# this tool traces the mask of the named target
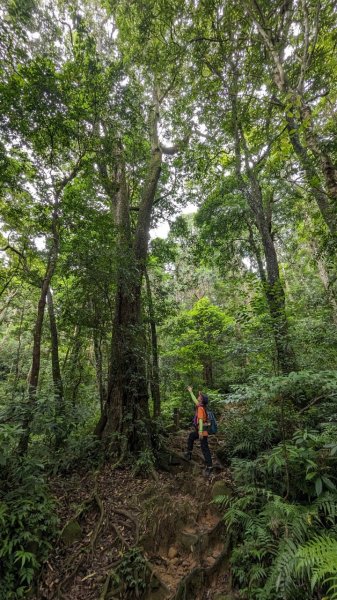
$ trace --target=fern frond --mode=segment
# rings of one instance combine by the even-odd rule
[[[337,539],[326,535],[322,535],[311,540],[297,550],[297,556],[298,562],[296,568],[297,572],[301,573],[305,572],[310,578],[311,586],[313,590],[317,584],[322,584],[328,586],[327,597],[330,600],[337,600]]]

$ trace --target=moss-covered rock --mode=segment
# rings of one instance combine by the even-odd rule
[[[177,537],[177,541],[180,546],[187,552],[193,552],[197,544],[199,539],[198,537],[199,536],[194,533],[186,531],[180,531]]]
[[[83,534],[81,526],[79,524],[76,520],[71,520],[73,521],[68,522],[64,528],[61,533],[61,538],[63,542],[66,546],[70,546],[72,543],[81,539]]]
[[[218,496],[232,496],[232,489],[223,481],[220,480],[215,482],[212,488],[212,499],[216,498]]]
[[[217,448],[215,453],[217,458],[223,466],[229,466],[228,448],[226,446],[222,446],[219,448]]]

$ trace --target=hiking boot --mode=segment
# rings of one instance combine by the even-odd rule
[[[184,453],[183,456],[185,459],[189,461],[192,460],[192,452],[188,451]]]
[[[206,477],[210,477],[212,473],[212,468],[211,466],[207,466],[207,468],[206,466],[203,472],[203,475]]]

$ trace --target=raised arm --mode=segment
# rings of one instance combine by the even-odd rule
[[[192,399],[195,405],[198,405],[198,401],[193,392],[193,388],[190,386],[187,387],[187,388],[190,393]]]

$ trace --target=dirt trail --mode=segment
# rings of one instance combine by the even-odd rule
[[[170,465],[170,472],[160,473],[157,481],[135,478],[130,470],[113,470],[108,464],[99,472],[54,479],[51,483],[58,505],[58,513],[64,530],[42,571],[38,593],[33,597],[39,600],[67,599],[76,600],[140,599],[145,600],[211,600],[231,598],[226,538],[220,512],[210,503],[216,490],[229,490],[230,478],[227,469],[217,468],[209,479],[202,476],[203,463],[200,451],[196,446],[192,463],[180,459],[186,443],[186,431],[170,436],[170,447],[176,454]],[[215,437],[212,441],[213,450],[220,443]]]

